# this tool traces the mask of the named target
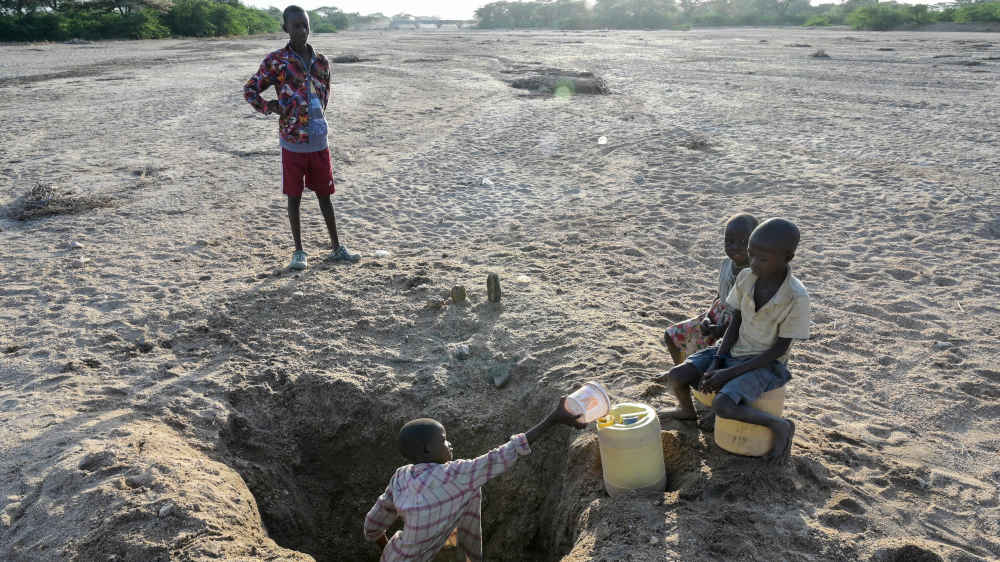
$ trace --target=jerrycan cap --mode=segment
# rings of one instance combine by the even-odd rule
[[[614,425],[619,422],[619,416],[615,415],[607,415],[597,419],[596,422],[598,428],[602,428]]]
[[[598,429],[610,428],[617,429],[632,429],[642,425],[655,414],[649,407],[643,404],[633,403],[622,403],[614,406],[608,414],[595,420],[597,425]]]

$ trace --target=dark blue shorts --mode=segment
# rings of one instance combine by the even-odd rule
[[[756,400],[765,393],[785,385],[790,380],[791,375],[786,366],[778,361],[773,361],[769,366],[749,371],[725,384],[719,392],[729,397],[737,404],[744,402],[748,404]],[[710,367],[718,352],[718,347],[711,347],[699,351],[688,357],[685,362],[692,364],[702,375]],[[727,368],[753,360],[754,356],[746,357],[734,357],[724,354],[720,359],[719,368]]]

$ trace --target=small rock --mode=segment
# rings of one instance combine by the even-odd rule
[[[818,50],[811,54],[810,56],[813,58],[830,58],[830,54],[829,56],[823,49],[818,49]]]
[[[201,281],[207,281],[212,279],[211,275],[201,275],[198,280]]]
[[[85,247],[80,242],[76,241],[71,241],[67,246],[68,248],[72,250],[77,250],[82,249]]]
[[[607,137],[605,136],[600,136],[597,141],[599,145],[606,145],[608,141]]]
[[[528,276],[523,274],[518,276],[515,280],[516,282],[521,283],[530,283],[532,279]]]
[[[125,478],[125,484],[131,488],[147,487],[152,484],[154,479],[152,474],[147,471],[142,473],[130,475]]]
[[[385,258],[390,256],[391,255],[389,251],[383,249],[379,249],[374,252],[374,256],[377,258]]]
[[[481,181],[481,185],[486,186],[494,186],[494,182],[489,178],[488,177],[484,177]]]
[[[471,355],[471,351],[469,345],[465,344],[460,344],[454,348],[454,354],[455,358],[460,360],[464,360],[468,359]]]
[[[492,375],[492,381],[496,389],[497,388],[501,388],[508,382],[512,375],[512,369],[504,369],[497,372]]]
[[[292,294],[292,296],[298,297],[302,297],[306,295],[305,294],[303,291],[294,291]]]
[[[487,280],[487,291],[488,301],[492,303],[498,303],[501,299],[501,292],[499,280],[499,276],[494,273],[489,273]]]
[[[954,347],[952,343],[944,341],[938,341],[933,344],[933,348],[936,350],[945,350]]]
[[[158,512],[158,516],[161,518],[165,518],[171,514],[174,508],[174,503],[168,502],[161,507]]]

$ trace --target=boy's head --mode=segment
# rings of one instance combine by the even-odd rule
[[[406,423],[400,431],[398,442],[400,452],[413,464],[426,463],[435,463],[442,464],[448,462],[452,459],[452,445],[447,441],[445,429],[441,423],[429,418],[419,418]]]
[[[740,267],[745,267],[748,263],[749,259],[747,251],[750,235],[758,225],[758,220],[751,215],[746,213],[733,215],[727,222],[725,230],[725,251],[728,257]]]
[[[289,5],[283,12],[283,20],[282,29],[288,33],[293,46],[296,50],[300,49],[304,49],[310,32],[310,25],[308,15],[303,8],[295,5]]]
[[[748,245],[751,271],[760,278],[773,278],[784,274],[788,263],[793,259],[800,239],[799,229],[790,221],[779,218],[773,218],[765,221],[755,228],[750,236]]]

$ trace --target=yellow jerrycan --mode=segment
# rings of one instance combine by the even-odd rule
[[[773,446],[773,432],[767,427],[716,416],[714,435],[716,444],[725,451],[743,456],[761,456],[769,452]],[[785,394],[785,384],[783,386],[765,393],[757,400],[751,403],[750,406],[778,417],[782,417]],[[706,394],[693,389],[693,394],[698,401],[707,406],[711,406],[715,393]]]
[[[666,477],[659,419],[655,411],[648,405],[637,403],[620,403],[611,408],[607,415],[597,420],[599,444],[605,488],[609,495],[614,496],[630,490],[638,490],[661,492],[666,488]]]

